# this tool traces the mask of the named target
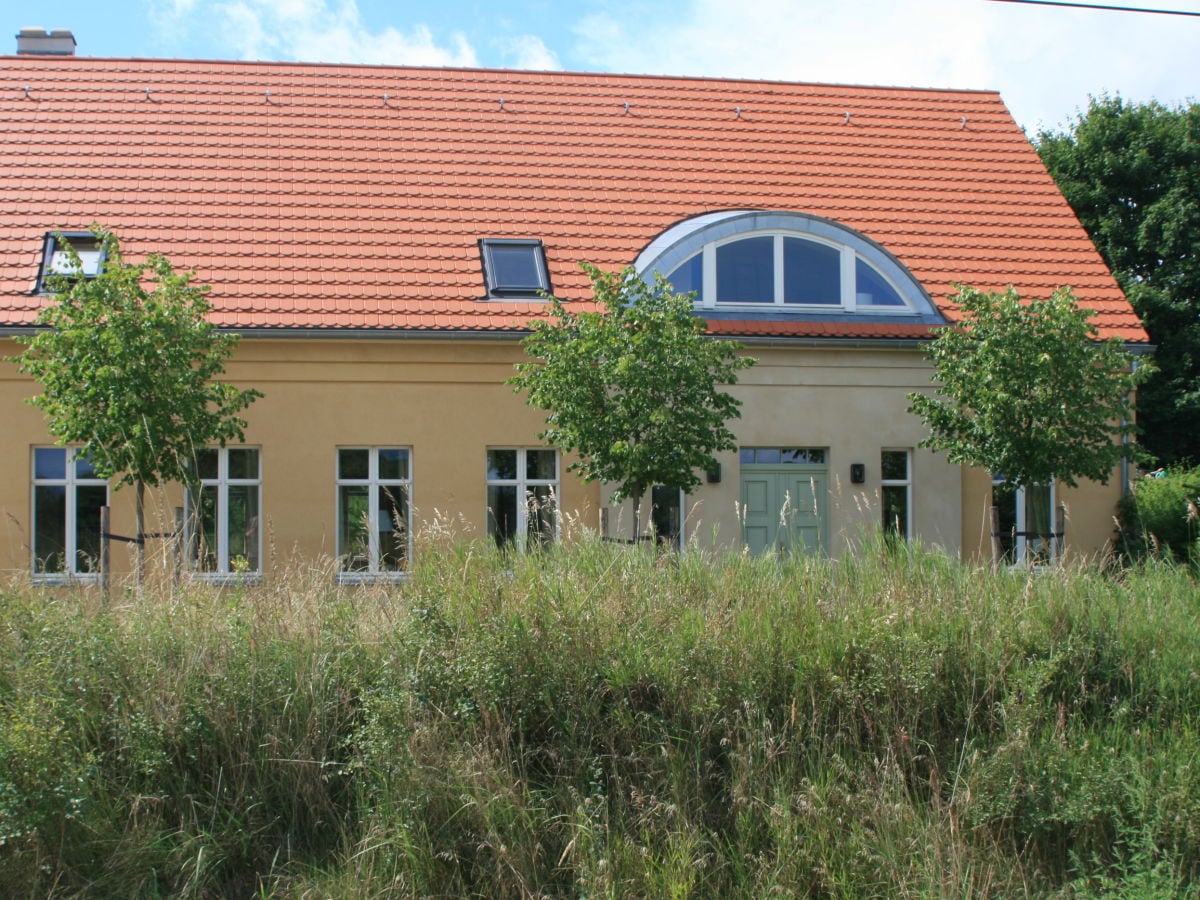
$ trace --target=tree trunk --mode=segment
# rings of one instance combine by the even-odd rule
[[[989,506],[989,522],[991,538],[990,544],[991,548],[992,564],[993,570],[998,571],[1001,565],[1003,557],[1003,551],[999,529],[999,510],[997,506],[993,504]]]
[[[135,582],[138,599],[142,599],[144,592],[145,544],[144,509],[144,497],[145,489],[144,482],[138,480],[135,485]]]
[[[632,496],[633,504],[633,539],[632,543],[635,545],[639,542],[640,534],[640,512],[642,497],[644,490],[641,486],[638,486]]]

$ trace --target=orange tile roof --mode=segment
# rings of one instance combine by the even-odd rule
[[[213,286],[214,319],[223,326],[258,329],[516,331],[545,308],[533,302],[484,301],[478,238],[530,237],[544,240],[553,288],[565,300],[587,300],[589,292],[580,259],[611,269],[629,264],[655,235],[687,216],[723,209],[792,210],[836,220],[879,242],[904,263],[948,316],[955,282],[1040,296],[1066,283],[1094,310],[1103,335],[1145,342],[1140,323],[1030,145],[995,92],[906,89],[707,79],[511,71],[25,56],[0,58],[0,325],[28,325],[46,299],[32,294],[45,231],[103,224],[121,236],[128,257],[159,250]],[[926,333],[926,326],[796,320],[712,323],[718,333],[771,336],[903,337]]]

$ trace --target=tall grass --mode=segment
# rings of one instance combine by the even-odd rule
[[[321,571],[272,588],[191,589],[172,598],[105,605],[89,593],[0,592],[0,896],[591,896],[736,897],[1187,896],[1200,886],[1200,600],[1187,573],[1161,563],[1111,576],[1097,570],[986,573],[933,553],[870,541],[843,561],[660,553],[585,540],[541,554],[506,555],[480,542],[424,546],[403,586],[338,590]]]

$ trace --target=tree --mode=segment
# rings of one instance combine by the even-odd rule
[[[144,488],[168,482],[195,483],[195,453],[206,445],[244,439],[245,421],[237,415],[262,394],[217,381],[234,349],[237,337],[220,333],[208,320],[208,286],[192,284],[193,272],[177,272],[165,256],[152,254],[141,265],[125,262],[116,235],[93,225],[104,263],[96,277],[84,277],[79,256],[60,235],[58,245],[68,248],[70,274],[50,274],[46,284],[58,297],[38,315],[39,332],[19,339],[26,349],[14,362],[40,383],[44,392],[29,401],[47,414],[49,431],[62,443],[77,443],[102,478],[118,478],[117,486],[134,485],[136,498],[136,577],[140,589],[144,575]]]
[[[1044,131],[1036,139],[1039,154],[1126,293],[1155,344],[1157,373],[1140,389],[1138,406],[1144,446],[1163,464],[1200,460],[1200,102],[1172,109],[1158,103],[1130,104],[1117,97],[1093,98],[1088,109],[1063,133]]]
[[[930,434],[919,445],[946,452],[951,463],[973,465],[1005,476],[1011,485],[1049,484],[1054,478],[1072,487],[1082,478],[1106,483],[1120,459],[1139,459],[1139,446],[1126,440],[1136,431],[1132,421],[1132,394],[1149,369],[1144,364],[1137,367],[1118,341],[1098,341],[1090,311],[1080,308],[1068,288],[1059,288],[1046,300],[1023,301],[1012,287],[997,295],[962,286],[954,299],[964,316],[960,326],[943,328],[928,348],[938,395],[910,393],[910,411],[923,417]]]
[[[715,467],[714,453],[737,446],[725,423],[739,415],[740,402],[717,386],[736,383],[738,371],[753,365],[754,360],[738,355],[739,345],[706,337],[704,321],[693,314],[693,294],[677,294],[660,274],[649,285],[630,268],[610,273],[582,264],[591,279],[598,311],[572,312],[559,299],[550,297],[553,319],[536,321],[523,346],[532,361],[517,365],[518,374],[509,381],[520,391],[526,391],[528,404],[549,411],[541,438],[564,452],[577,451],[580,458],[568,468],[589,482],[597,479],[617,485],[613,498],[634,500],[633,532],[635,540],[640,530],[640,500],[647,489],[655,485],[687,491],[701,483],[697,473]]]

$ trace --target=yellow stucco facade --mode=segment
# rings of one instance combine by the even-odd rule
[[[226,374],[229,381],[265,395],[247,411],[246,445],[260,449],[264,579],[298,557],[331,562],[337,553],[337,450],[346,447],[401,447],[410,450],[412,531],[447,527],[465,538],[485,536],[489,517],[485,457],[489,448],[536,448],[543,418],[505,383],[522,353],[517,339],[360,339],[322,338],[243,338]],[[975,558],[988,554],[986,509],[991,483],[986,473],[964,470],[917,446],[923,435],[922,423],[907,411],[907,393],[927,387],[929,369],[914,346],[799,346],[780,342],[746,347],[758,361],[732,390],[743,403],[741,418],[731,423],[741,448],[815,448],[819,449],[821,548],[835,555],[853,551],[854,542],[881,521],[881,450],[909,450],[910,512],[913,536],[952,555]],[[8,361],[0,364],[0,459],[8,476],[0,480],[0,576],[22,579],[32,571],[32,448],[52,444],[40,411],[23,402],[37,387]],[[685,499],[685,539],[705,545],[741,548],[746,515],[746,467],[737,451],[720,455],[720,476],[706,481]],[[1112,515],[1122,487],[1116,477],[1106,486],[1090,484],[1057,492],[1067,511],[1067,550],[1074,554],[1102,553],[1112,533]],[[598,527],[609,490],[571,477],[560,462],[559,505],[579,527]],[[181,498],[178,488],[150,492],[149,529],[169,530]],[[111,492],[114,533],[133,534],[132,489]],[[632,514],[628,503],[607,512],[610,533],[627,535]],[[112,568],[117,578],[130,570],[129,546],[113,545]],[[0,357],[13,356],[21,347],[3,338]],[[851,467],[861,465],[862,481],[854,484]],[[150,559],[169,559],[151,545]]]

